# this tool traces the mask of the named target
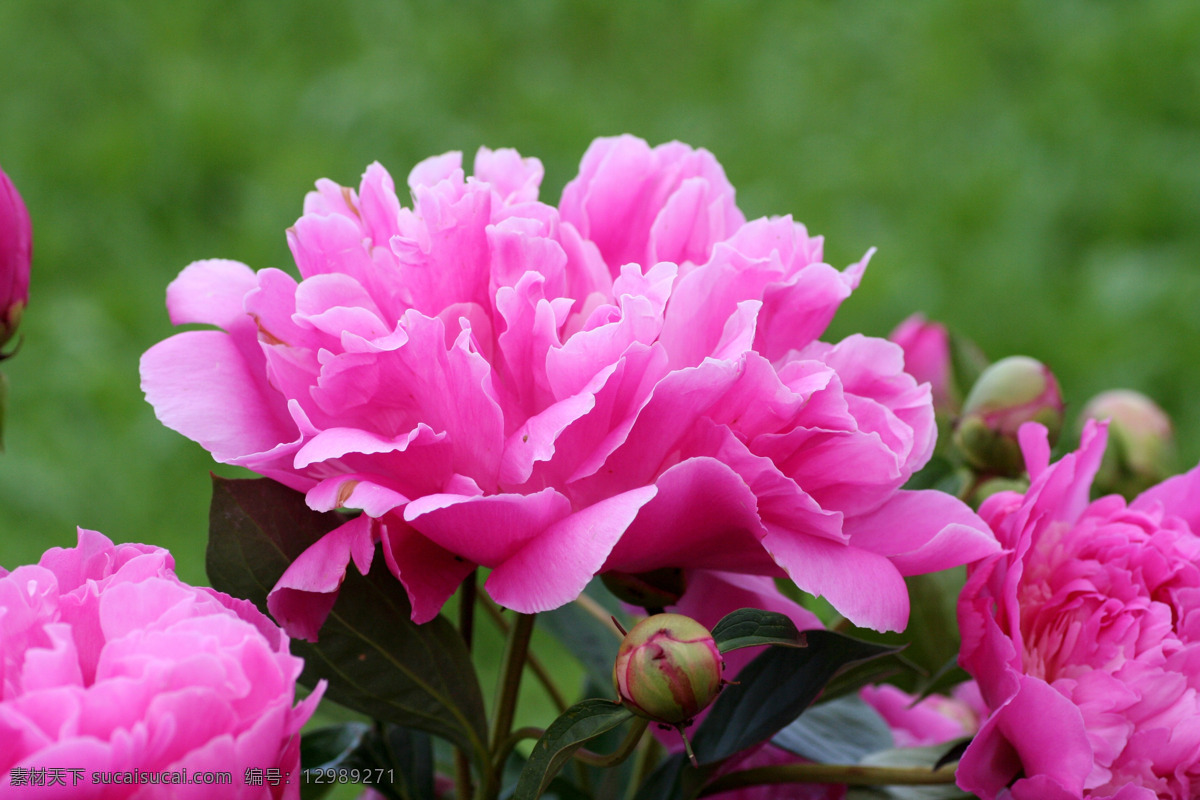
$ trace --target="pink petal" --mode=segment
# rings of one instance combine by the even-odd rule
[[[902,631],[906,625],[909,613],[909,601],[907,587],[900,573],[887,558],[858,548],[794,532],[769,524],[762,545],[799,588],[815,596],[825,596],[835,609],[854,624],[880,631]]]
[[[255,273],[247,266],[238,262],[220,259],[193,262],[167,288],[167,304],[172,324],[204,323],[228,330],[245,320],[244,297],[258,285]]]
[[[296,439],[297,432],[288,412],[285,399],[262,380],[262,363],[248,363],[241,350],[229,335],[215,331],[190,331],[178,334],[152,347],[141,358],[142,387],[159,420],[169,427],[198,442],[220,462],[229,462],[244,456],[265,452]]]
[[[669,468],[656,480],[657,496],[643,507],[624,537],[616,544],[604,565],[604,571],[641,572],[658,568],[666,564],[687,568],[703,568],[753,572],[775,571],[757,541],[764,532],[755,510],[755,498],[743,479],[728,466],[713,458],[693,458]]]
[[[478,564],[495,567],[512,557],[524,545],[570,513],[570,502],[553,488],[548,488],[531,495],[507,494],[480,496],[465,496],[450,494],[434,494],[415,499],[404,508],[404,518],[412,527],[437,544]]]
[[[361,574],[367,574],[375,552],[371,517],[364,515],[347,522],[324,536],[304,551],[286,570],[268,596],[268,608],[278,623],[292,636],[316,642],[318,631],[334,604],[351,557]]]
[[[420,624],[435,618],[447,600],[476,565],[444,548],[417,532],[397,515],[392,514],[383,521],[382,530],[383,551],[388,567],[404,586],[412,608],[411,615],[413,622]]]
[[[524,613],[535,613],[556,608],[576,598],[600,569],[616,541],[620,539],[637,513],[657,492],[652,485],[620,494],[585,508],[556,522],[493,570],[485,584],[490,596],[502,606]]]
[[[846,519],[844,529],[853,545],[888,557],[904,576],[938,571],[969,563],[999,551],[1000,546],[990,528],[957,498],[939,491],[899,491],[882,506],[871,513]]]

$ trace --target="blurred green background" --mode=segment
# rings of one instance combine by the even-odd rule
[[[292,267],[283,232],[299,215],[304,194],[319,176],[354,185],[368,162],[380,160],[400,182],[418,159],[448,150],[514,146],[546,164],[545,198],[555,203],[592,137],[629,131],[658,143],[675,138],[712,150],[725,167],[747,216],[790,213],[827,237],[827,258],[840,267],[879,247],[860,290],[843,308],[830,335],[882,334],[917,309],[975,338],[992,358],[1019,352],[1043,359],[1057,371],[1072,408],[1105,387],[1128,386],[1155,396],[1177,420],[1184,465],[1200,458],[1200,9],[1200,3],[908,0],[904,2],[458,3],[91,0],[8,0],[0,5],[0,162],[23,193],[35,224],[35,271],[21,354],[2,366],[12,382],[6,453],[0,456],[0,565],[34,561],[47,546],[73,544],[76,524],[98,529],[115,539],[158,542],[174,550],[184,579],[202,582],[210,458],[200,448],[158,424],[137,387],[139,354],[172,332],[163,303],[165,286],[189,261],[218,255],[261,267]]]

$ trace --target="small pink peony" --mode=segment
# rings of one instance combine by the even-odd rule
[[[142,359],[142,386],[161,421],[204,445],[218,461],[240,465],[305,492],[312,509],[353,508],[366,512],[312,545],[285,573],[269,598],[272,612],[292,634],[314,639],[351,560],[365,572],[377,543],[411,599],[414,621],[430,620],[476,564],[491,568],[485,587],[498,604],[531,614],[570,602],[600,571],[638,573],[669,567],[791,577],[803,590],[824,595],[851,621],[882,630],[904,627],[909,605],[903,575],[947,568],[995,551],[994,538],[965,505],[942,493],[899,491],[930,456],[936,433],[928,390],[905,372],[899,346],[859,335],[831,345],[816,340],[857,283],[867,259],[841,272],[822,262],[822,242],[788,217],[745,222],[721,167],[710,154],[675,142],[655,148],[626,135],[594,142],[558,208],[537,201],[542,165],[508,150],[480,150],[468,179],[455,152],[421,162],[408,177],[414,207],[404,208],[385,169],[369,166],[358,191],[321,180],[288,237],[301,279],[224,260],[191,264],[167,290],[171,319],[223,329],[183,332],[153,347]]]
[[[958,406],[957,391],[954,382],[950,337],[946,327],[940,323],[928,321],[922,314],[914,314],[902,321],[892,332],[888,338],[904,350],[905,369],[919,381],[930,383],[934,407],[939,410],[954,411]]]
[[[8,797],[8,786],[21,797],[156,798],[299,798],[299,730],[317,706],[323,687],[293,708],[295,683],[303,662],[289,653],[287,637],[250,603],[209,589],[180,583],[167,550],[140,544],[115,545],[100,533],[80,529],[77,548],[48,550],[38,564],[0,572],[0,792]],[[230,773],[230,784],[181,783],[164,785],[150,780],[181,780],[185,771],[190,781],[205,772]],[[245,770],[279,770],[289,783],[246,785]]]
[[[16,331],[28,299],[32,252],[32,230],[29,215],[23,200],[7,175],[0,168],[0,346],[6,343]]]
[[[985,798],[1172,798],[1196,798],[1200,792],[1200,516],[1200,467],[1149,489],[1131,503],[1114,494],[1089,503],[1089,490],[1105,450],[1106,425],[1088,422],[1079,449],[1050,466],[1046,430],[1029,423],[1019,433],[1032,486],[1024,495],[1007,491],[988,498],[980,511],[1007,550],[974,565],[959,601],[959,621],[963,636],[961,663],[976,679],[990,714],[960,763],[958,785]]]

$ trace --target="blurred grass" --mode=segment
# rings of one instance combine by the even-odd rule
[[[546,164],[545,198],[554,203],[592,137],[630,131],[656,143],[675,138],[710,149],[722,160],[748,216],[791,213],[827,238],[827,257],[839,267],[879,247],[862,286],[834,321],[831,338],[859,331],[882,336],[913,310],[943,319],[977,340],[992,358],[1021,351],[1053,366],[1074,409],[1100,389],[1125,385],[1153,395],[1177,420],[1185,465],[1200,454],[1200,103],[1200,5],[1188,0],[1149,2],[857,2],[640,4],[517,2],[227,1],[10,0],[0,5],[0,162],[22,191],[34,219],[36,265],[21,354],[2,366],[13,384],[4,456],[0,456],[0,565],[33,562],[46,547],[73,544],[75,524],[172,549],[184,579],[202,583],[210,457],[157,422],[138,389],[137,357],[171,332],[163,302],[165,286],[191,260],[217,256],[290,269],[284,231],[300,213],[303,196],[319,176],[354,185],[368,162],[380,160],[400,182],[419,158],[453,149],[514,146]]]

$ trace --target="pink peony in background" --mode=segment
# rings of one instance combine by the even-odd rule
[[[958,400],[953,382],[952,355],[949,334],[945,326],[940,323],[929,321],[921,314],[914,314],[901,322],[887,338],[903,348],[905,359],[905,369],[920,382],[930,382],[933,402],[936,409],[950,411],[957,410]]]
[[[299,732],[321,696],[320,690],[293,708],[295,682],[303,663],[289,654],[287,637],[250,603],[209,589],[180,583],[168,551],[143,544],[114,544],[99,533],[80,529],[77,548],[47,550],[39,563],[0,573],[0,794],[34,770],[60,768],[65,785],[22,785],[11,789],[22,797],[157,798],[299,798]],[[232,772],[232,785],[105,785],[92,781],[93,772],[175,772],[186,768],[192,777],[199,771]],[[243,784],[246,768],[291,774],[291,784],[256,786]]]
[[[28,299],[32,252],[32,230],[28,211],[19,193],[6,173],[0,168],[0,346],[8,341],[17,328]]]
[[[983,798],[1193,799],[1200,790],[1200,528],[1200,467],[1150,488],[1130,503],[1115,495],[1089,502],[1089,490],[1105,450],[1106,426],[1089,421],[1079,449],[1050,466],[1045,429],[1033,423],[1019,432],[1032,485],[1024,495],[1006,491],[988,499],[980,511],[1007,550],[973,566],[959,602],[959,623],[964,638],[960,661],[976,679],[990,714],[959,765],[959,785]]]
[[[486,589],[500,605],[531,613],[568,603],[600,571],[641,572],[668,566],[790,578],[803,590],[826,596],[848,619],[876,629],[902,629],[909,613],[904,575],[948,568],[994,552],[994,537],[966,506],[943,493],[899,489],[930,457],[936,433],[928,389],[904,372],[902,350],[886,340],[856,335],[834,345],[818,341],[838,306],[858,283],[867,259],[840,272],[822,261],[822,242],[788,217],[744,221],[724,172],[710,153],[675,142],[655,148],[625,135],[593,142],[557,208],[537,200],[542,164],[507,150],[479,150],[469,179],[456,152],[422,161],[408,177],[413,207],[405,208],[383,166],[371,165],[357,191],[322,179],[287,237],[301,277],[220,260],[192,263],[167,290],[171,321],[218,327],[181,333],[151,348],[142,359],[142,386],[161,421],[202,444],[220,462],[243,466],[304,492],[312,509],[350,508],[364,512],[310,547],[285,573],[269,598],[272,612],[292,634],[314,639],[350,561],[365,572],[377,544],[411,599],[415,621],[430,620],[476,564],[490,568]]]

